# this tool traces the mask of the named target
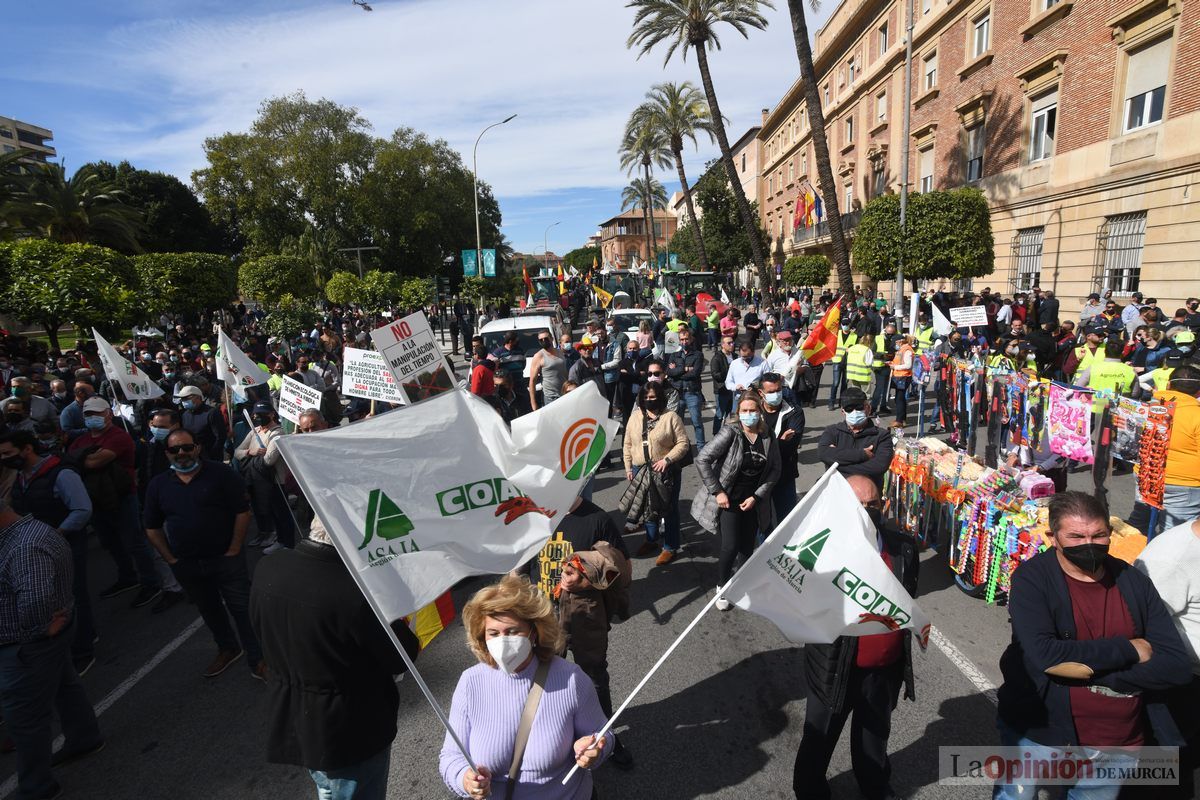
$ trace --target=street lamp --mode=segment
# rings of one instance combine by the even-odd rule
[[[562,223],[561,221],[557,221],[546,227],[544,234],[544,247],[543,249],[544,261],[547,267],[549,266],[548,261],[548,233],[550,229]]]
[[[484,134],[491,128],[508,123],[518,115],[514,114],[505,119],[484,128],[477,138],[473,150],[473,170],[475,223],[476,231],[476,267],[482,277],[481,250],[481,242],[478,201],[477,156],[478,144]]]

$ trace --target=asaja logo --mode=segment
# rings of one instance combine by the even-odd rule
[[[795,545],[782,547],[784,551],[793,553],[792,557],[807,569],[811,571],[815,569],[815,565],[824,546],[830,534],[830,529],[826,528],[806,540]]]
[[[593,471],[606,451],[606,435],[604,429],[594,418],[584,418],[571,425],[563,436],[560,447],[560,471],[568,480],[578,480]]]
[[[414,525],[404,512],[382,490],[374,489],[369,493],[367,515],[363,541],[358,549],[366,552],[369,561],[373,565],[385,562],[400,555],[420,551],[419,545],[408,535],[414,530]],[[378,540],[374,546],[368,547],[372,542]]]
[[[803,591],[803,583],[806,575],[812,572],[823,548],[830,534],[830,529],[826,528],[796,544],[784,546],[779,554],[767,562],[769,568],[781,577],[798,593]]]

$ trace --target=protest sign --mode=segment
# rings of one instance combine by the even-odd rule
[[[405,403],[405,399],[397,388],[395,380],[382,355],[374,351],[345,347],[344,352],[341,389],[344,395],[391,403],[401,404]]]
[[[284,375],[279,395],[278,410],[279,416],[299,426],[299,417],[302,412],[308,409],[320,409],[321,401],[321,392],[305,384]]]
[[[399,386],[399,390],[407,402],[414,403],[440,393],[451,390],[455,384],[453,373],[438,345],[424,312],[419,311],[373,330],[371,335],[377,351],[381,354]]]
[[[1051,383],[1050,387],[1046,426],[1050,451],[1058,455],[1073,459],[1085,465],[1093,463],[1093,449],[1091,437],[1092,410],[1091,405],[1091,393]]]
[[[104,370],[106,379],[121,388],[125,400],[130,401],[151,399],[164,395],[163,390],[133,363],[118,355],[112,345],[93,328],[93,334]]]
[[[987,319],[986,308],[983,306],[965,306],[949,309],[950,318],[956,326],[960,327],[983,326],[987,326]]]

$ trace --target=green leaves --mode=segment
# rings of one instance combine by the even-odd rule
[[[362,282],[355,274],[345,271],[339,271],[334,273],[326,283],[324,288],[326,299],[331,303],[342,306],[355,305],[361,304],[363,296],[363,287]]]
[[[785,262],[782,269],[782,277],[785,284],[792,286],[822,288],[828,282],[832,266],[830,260],[825,255],[797,255],[788,258]]]
[[[707,169],[693,187],[693,195],[700,208],[700,225],[709,265],[715,271],[731,271],[754,261],[751,243],[722,165],[718,160],[709,164]],[[690,222],[679,228],[670,241],[670,252],[678,253],[681,263],[691,265],[700,263]],[[769,246],[766,234],[759,225],[757,232],[764,250]]]
[[[994,245],[986,196],[976,188],[966,187],[949,191],[939,191],[910,195],[908,209],[908,237],[905,243],[899,224],[899,196],[883,195],[870,201],[865,208],[853,241],[853,261],[856,268],[875,280],[893,279],[903,251],[905,277],[912,280],[959,279],[982,277],[994,271]]]
[[[316,324],[320,317],[311,303],[297,298],[289,293],[283,293],[278,298],[261,324],[269,335],[282,339],[288,339],[295,336],[299,330],[307,332]]]
[[[236,296],[238,271],[229,257],[208,253],[153,253],[136,256],[133,262],[138,274],[142,297],[142,308],[147,318],[153,318],[163,313],[195,313],[222,308]]]
[[[298,256],[268,255],[243,263],[238,272],[238,285],[242,294],[252,296],[268,307],[286,293],[296,298],[311,299],[318,295],[312,266]]]

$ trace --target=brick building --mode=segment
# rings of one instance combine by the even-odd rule
[[[1190,294],[1200,294],[1200,261],[1190,257],[1200,236],[1200,208],[1192,198],[1200,171],[1200,86],[1190,67],[1200,61],[1200,9],[1162,0],[915,0],[911,142],[909,180],[912,192],[976,184],[990,199],[996,256],[996,273],[976,282],[1006,292],[1036,284],[1059,293],[1066,313],[1078,308],[1087,293],[1107,286],[1123,296],[1139,289],[1171,312]],[[839,201],[851,236],[862,204],[880,192],[899,191],[904,81],[904,3],[885,0],[844,1],[816,36],[815,59]],[[763,151],[761,210],[765,227],[786,254],[820,251],[829,241],[823,227],[791,230],[792,210],[801,185],[818,180],[799,80],[764,118],[759,135]]]
[[[640,264],[648,259],[644,213],[641,209],[634,209],[622,213],[602,223],[600,234],[601,264],[628,268],[634,256]],[[655,209],[652,217],[654,249],[665,251],[677,228],[678,220],[673,212]]]

